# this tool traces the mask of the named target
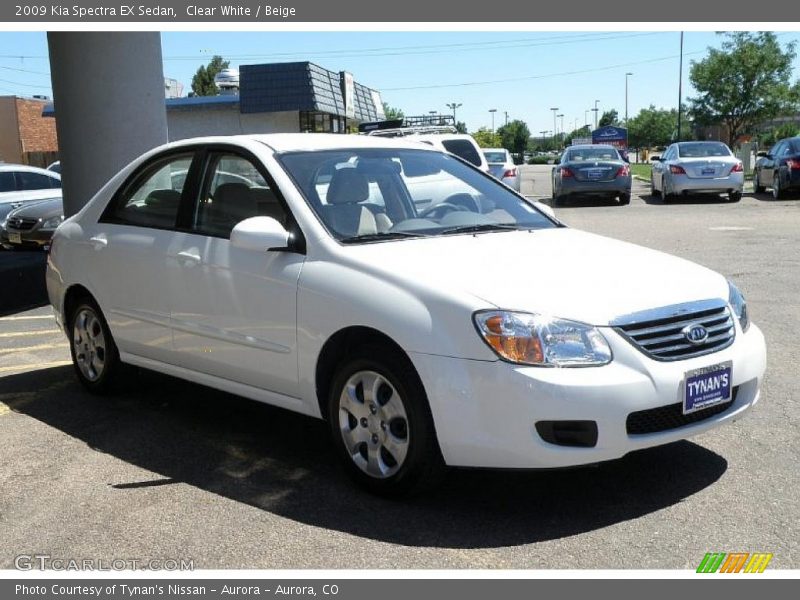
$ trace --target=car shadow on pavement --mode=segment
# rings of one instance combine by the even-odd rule
[[[41,251],[14,251],[0,250],[0,316],[16,313],[20,311],[45,305],[48,301],[45,280],[46,254]]]
[[[722,195],[716,196],[712,194],[698,194],[694,195],[681,195],[673,196],[666,205],[686,205],[730,204],[726,196]],[[661,197],[657,195],[653,195],[645,193],[640,196],[646,204],[655,205],[665,205],[665,203]]]
[[[95,485],[110,486],[122,494],[135,494],[139,488],[182,482],[305,524],[390,543],[414,546],[468,549],[502,547],[556,539],[603,528],[669,507],[715,483],[726,471],[728,462],[722,457],[694,443],[682,442],[629,455],[623,459],[594,467],[547,471],[452,470],[441,487],[430,493],[396,502],[372,496],[352,486],[336,463],[324,422],[151,372],[137,370],[124,390],[106,399],[85,393],[68,366],[3,377],[4,401],[14,412],[24,414],[86,443],[90,448],[155,473],[152,481],[93,481]]]

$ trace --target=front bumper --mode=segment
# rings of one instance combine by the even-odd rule
[[[2,243],[7,246],[16,247],[41,248],[50,244],[54,230],[50,229],[44,230],[40,229],[24,230],[6,229],[2,235]],[[17,233],[20,237],[21,242],[14,242],[10,239]]]
[[[676,362],[661,362],[650,359],[611,329],[602,328],[614,354],[614,360],[606,366],[585,368],[543,368],[514,365],[500,361],[487,362],[411,353],[411,357],[420,375],[428,396],[442,453],[447,464],[454,466],[505,468],[546,468],[576,466],[620,458],[631,451],[665,444],[693,436],[740,417],[759,401],[759,391],[766,365],[766,351],[763,335],[754,324],[744,335],[737,327],[737,337],[729,348],[701,357]],[[680,403],[684,376],[687,371],[732,360],[732,385],[739,389],[732,404],[722,412],[695,423],[655,433],[629,434],[625,426],[629,413]],[[597,426],[597,441],[593,447],[570,447],[546,442],[536,430],[538,421],[586,421],[594,421]]]
[[[742,193],[744,182],[744,176],[743,171],[719,178],[691,178],[686,175],[671,175],[671,191],[675,194],[690,193],[728,193],[732,191]]]

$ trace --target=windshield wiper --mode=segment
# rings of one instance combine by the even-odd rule
[[[447,228],[439,232],[441,235],[445,235],[463,233],[490,232],[491,231],[512,231],[522,229],[517,225],[509,224],[487,223],[482,224],[458,226]]]
[[[397,231],[393,232],[383,232],[364,234],[349,237],[341,239],[340,242],[345,244],[365,242],[390,240],[395,239],[400,239],[426,237],[425,234],[410,232]]]

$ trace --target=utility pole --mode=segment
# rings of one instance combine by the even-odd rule
[[[493,134],[495,130],[495,123],[494,118],[497,111],[497,110],[498,109],[494,108],[488,111],[491,115],[491,130]]]
[[[628,128],[628,77],[634,74],[631,72],[626,72],[625,77],[625,127]]]
[[[682,108],[682,74],[683,52],[683,44],[684,34],[682,30],[680,33],[680,48],[679,71],[678,101],[677,135],[677,141],[681,141],[681,130]]]
[[[599,112],[598,106],[599,100],[595,100],[594,102],[595,104],[594,108],[591,110],[595,113],[594,118],[594,125],[595,131],[598,127],[598,110]]]
[[[508,125],[509,115],[508,111],[504,111],[505,120],[505,124],[506,126]]]

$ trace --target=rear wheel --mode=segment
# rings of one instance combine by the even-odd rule
[[[785,197],[785,193],[781,186],[780,177],[778,173],[775,173],[773,177],[772,194],[774,199],[782,199]]]
[[[759,174],[759,170],[754,170],[753,178],[754,182],[754,193],[763,193],[766,188],[761,183]]]
[[[666,180],[662,176],[661,183],[661,194],[662,202],[665,204],[669,203],[674,197],[672,193],[668,192],[666,185]]]
[[[629,204],[631,199],[631,195],[629,193],[619,194],[619,204],[621,205],[625,205]]]
[[[109,391],[120,368],[119,353],[107,324],[97,304],[91,298],[82,298],[75,306],[69,315],[70,347],[75,372],[82,385],[92,393],[102,394]]]
[[[740,201],[742,196],[742,192],[740,191],[733,191],[728,194],[728,198],[729,202],[735,203]]]
[[[653,175],[651,173],[650,186],[650,195],[651,197],[655,197],[659,195],[659,194],[655,187],[655,184]]]
[[[387,496],[399,496],[434,485],[443,472],[444,468],[426,395],[418,376],[406,356],[399,352],[379,346],[369,346],[361,349],[339,366],[330,389],[328,408],[328,420],[333,440],[348,475],[361,486],[376,494]]]

